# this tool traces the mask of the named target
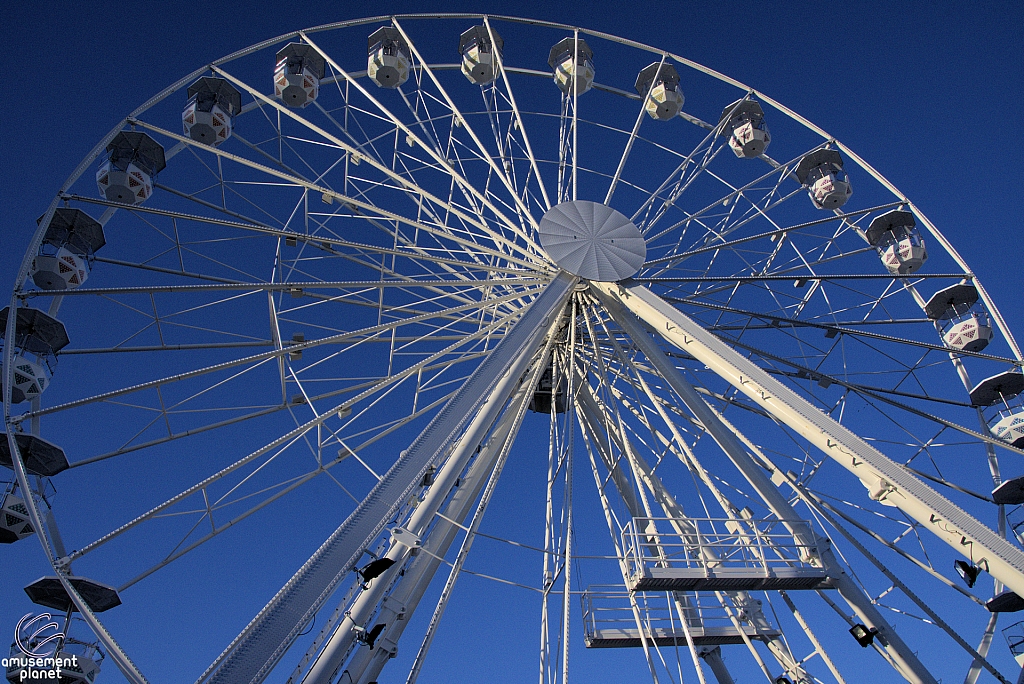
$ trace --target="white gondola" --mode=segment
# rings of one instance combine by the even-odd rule
[[[892,275],[909,275],[919,270],[928,258],[925,242],[916,227],[916,220],[911,212],[896,209],[878,216],[871,223],[865,236],[868,242],[878,250],[881,260]]]
[[[1024,405],[1017,406],[1003,409],[998,412],[995,420],[989,425],[994,436],[1019,448],[1024,448]]]
[[[94,253],[106,243],[101,225],[81,210],[61,207],[56,209],[48,226],[38,253],[33,262],[32,273],[33,282],[43,290],[73,289],[84,283],[89,274]]]
[[[20,308],[17,312],[17,319],[15,323],[15,338],[13,342],[13,381],[11,389],[11,402],[18,403],[33,399],[41,395],[48,385],[56,365],[56,354],[69,343],[65,328],[60,322],[39,310]],[[0,339],[5,336],[10,307],[6,307],[0,313]],[[4,340],[6,345],[12,341]]]
[[[1018,371],[1007,371],[982,380],[970,392],[972,404],[979,407],[1002,406],[988,420],[989,429],[995,437],[1018,448],[1024,448],[1024,404],[1019,397],[1024,390],[1024,374]]]
[[[755,158],[761,155],[770,143],[770,135],[764,119],[764,113],[759,103],[748,99],[743,99],[731,104],[724,109],[719,122],[722,127],[722,135],[728,137],[728,144],[738,158]]]
[[[69,464],[63,450],[51,443],[34,435],[21,433],[15,433],[15,440],[24,465],[28,473],[41,477],[51,477],[67,469]],[[0,433],[0,465],[9,468],[13,468],[13,462],[6,433]]]
[[[62,449],[32,434],[15,434],[15,440],[25,469],[29,475],[44,478],[53,476],[67,469],[70,466]],[[9,544],[34,534],[27,503],[12,479],[11,483],[0,495],[0,543]],[[8,434],[0,432],[0,465],[13,470],[13,461],[9,446]],[[49,504],[45,497],[34,492],[34,499],[38,508],[45,511],[49,511]]]
[[[28,509],[23,498],[17,495],[12,491],[5,491],[0,499],[0,544],[9,544],[35,534],[31,523]]]
[[[635,88],[639,95],[644,98],[644,107],[651,118],[664,121],[670,120],[677,116],[681,110],[685,99],[682,91],[679,87],[680,78],[674,66],[668,63],[655,62],[644,68],[638,75]]]
[[[463,33],[460,37],[459,52],[462,57],[462,72],[470,82],[480,85],[486,85],[494,81],[498,74],[498,61],[503,49],[503,39],[495,30],[488,31],[487,26],[474,26]]]
[[[411,67],[411,54],[408,45],[398,30],[391,27],[381,27],[372,33],[368,39],[368,57],[367,74],[378,87],[389,89],[397,89],[408,80]]]
[[[218,147],[232,135],[233,117],[241,111],[241,97],[237,89],[222,78],[202,77],[188,87],[187,94],[189,99],[182,113],[182,118],[184,133],[196,141]]]
[[[274,72],[275,96],[283,101],[286,106],[293,108],[304,108],[318,98],[320,81],[325,75],[325,59],[312,46],[301,43],[290,43],[276,54],[276,67]]]
[[[552,47],[549,53],[548,64],[553,70],[554,82],[563,93],[578,95],[584,94],[591,89],[595,75],[595,70],[593,62],[593,52],[584,40],[571,37],[567,37]]]
[[[838,151],[825,149],[813,152],[805,156],[799,163],[795,172],[801,184],[807,187],[812,203],[819,209],[835,210],[844,205],[852,194],[852,188],[843,167],[843,160]]]
[[[961,283],[939,290],[925,305],[926,315],[939,324],[943,341],[948,346],[959,351],[976,352],[982,351],[994,337],[994,331],[987,312],[978,305],[979,295],[977,288],[972,283]]]
[[[107,147],[107,158],[96,171],[97,186],[102,197],[109,201],[127,204],[137,204],[143,202],[152,195],[155,176],[166,167],[164,148],[147,134],[131,131],[124,131],[117,134]]]

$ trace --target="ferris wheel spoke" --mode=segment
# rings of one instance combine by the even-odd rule
[[[639,310],[651,318],[655,329],[663,329],[667,320],[679,332],[674,337],[684,335],[693,342],[678,341],[691,353],[697,352],[703,360],[747,396],[774,413],[821,447],[824,452],[859,477],[868,473],[857,472],[858,464],[866,466],[887,482],[900,481],[899,490],[904,493],[899,507],[919,521],[931,532],[958,550],[962,536],[968,538],[989,555],[991,572],[1009,587],[1019,583],[1024,586],[1018,566],[1024,569],[1024,555],[986,527],[887,459],[837,423],[814,411],[800,412],[795,407],[804,403],[797,395],[769,377],[749,362],[700,331],[668,305],[646,304]],[[815,439],[802,426],[805,420],[821,428],[830,443],[843,443],[846,449],[858,454],[857,466],[836,457],[823,438]],[[958,517],[963,532],[952,539],[943,527],[936,526],[935,520],[946,520],[952,516]],[[629,302],[636,311],[637,299],[658,301],[653,295],[647,296],[635,287],[629,290],[633,297]],[[753,380],[742,382],[731,374],[739,372],[746,378],[758,377],[757,386],[765,388],[763,397],[749,386]],[[766,401],[766,396],[785,396],[786,408]],[[727,357],[731,360],[727,364],[719,360]],[[694,343],[699,338],[700,348]]]
[[[167,131],[141,121],[135,121],[135,124],[159,134],[204,149],[224,158],[268,175],[276,177],[326,197],[331,197],[347,206],[374,214],[378,214],[380,218],[406,225],[413,229],[434,235],[484,254],[488,254],[531,269],[535,264],[527,260],[520,259],[505,253],[485,247],[473,241],[453,235],[450,230],[438,228],[384,209],[357,199],[262,165],[244,158],[193,141],[189,138]],[[451,206],[451,212],[470,223],[475,223],[480,227],[485,225],[467,217],[469,216]],[[514,243],[498,240],[511,247]],[[487,228],[483,228],[486,233],[494,232]]]
[[[459,112],[441,115],[441,119],[451,119],[446,141],[443,150],[439,142],[435,145],[449,162],[439,170],[446,172],[457,168],[461,176],[470,176],[476,160],[485,160],[490,164],[494,164],[490,156],[481,157],[470,150],[468,154],[463,153],[470,147],[458,137],[458,131],[465,129],[475,138],[470,122],[462,118]],[[486,208],[495,209],[499,212],[497,226],[498,231],[507,229],[501,222],[509,219],[503,217],[501,212],[514,212],[521,222],[515,227],[517,233],[522,236],[529,236],[531,231],[524,221],[524,215],[518,204],[523,204],[514,188],[510,190],[511,196],[500,194],[492,190],[490,180],[494,171],[488,171],[487,178],[478,181],[482,187],[481,194],[491,203]],[[461,191],[471,213],[484,217],[485,213],[483,205],[476,202],[474,197],[466,192],[464,187],[453,179],[449,191],[449,202],[454,202],[454,194],[456,190]],[[417,107],[402,93],[408,108],[421,127],[427,126],[425,121],[421,121],[417,113]],[[426,108],[429,104],[421,90],[417,90],[418,101]],[[424,136],[431,139],[439,138],[435,133],[424,132]],[[528,245],[525,252],[536,253],[536,249]],[[434,124],[436,117],[427,117],[426,121]]]
[[[501,50],[494,52],[499,73],[514,114],[514,127],[518,126],[533,175],[539,188],[543,202],[542,210],[546,212],[552,205],[548,195],[544,178],[540,172],[530,139],[521,113],[506,71]],[[491,43],[494,44],[494,33],[489,19],[486,15],[483,19],[484,25],[487,29]]]
[[[924,365],[924,356],[909,364],[890,355],[879,343],[898,345],[898,349],[918,348],[928,351],[949,352],[949,348],[937,344],[876,333],[846,325],[832,325],[721,306],[704,304],[708,308],[750,317],[739,323],[709,325],[706,329],[754,353],[777,362],[782,358],[759,349],[756,345],[741,344],[739,334],[746,332],[762,330],[789,330],[793,342],[808,346],[824,362],[836,347],[827,350],[818,348],[816,342],[803,339],[796,333],[803,329],[822,330],[825,334],[825,339],[846,339],[858,342],[863,347],[899,365],[901,370],[911,373],[918,367]],[[898,390],[899,382],[891,388],[868,387],[867,389],[911,397],[916,397],[961,406],[970,406],[959,400],[909,394]],[[792,363],[788,363],[806,378],[820,374],[839,383],[837,376],[821,372],[820,368]],[[975,352],[964,352],[962,356],[988,359],[1012,365],[1020,365],[1016,360]],[[755,320],[766,320],[763,324],[749,324]],[[890,322],[901,323],[898,319]]]
[[[442,351],[365,389],[356,396],[314,416],[311,420],[298,426],[273,442],[238,460],[234,463],[155,507],[151,510],[71,554],[69,561],[86,554],[144,522],[155,517],[197,493],[205,491],[209,486],[251,463],[257,462],[269,454],[273,458],[299,440],[311,430],[318,429],[330,418],[348,416],[355,405],[381,391],[386,392],[397,383],[409,378],[422,368],[430,365],[450,350],[463,345],[465,341],[472,341],[474,335],[469,335]],[[364,448],[395,428],[397,424],[389,427],[386,432],[361,444],[357,449]],[[348,447],[343,447],[344,454],[339,453],[337,460],[339,462],[356,451]],[[422,413],[437,406],[441,400],[434,400]],[[403,425],[420,414],[416,413],[406,421],[398,421]],[[441,399],[451,398],[451,393]],[[359,415],[351,417],[353,421]],[[482,337],[482,332],[476,335]]]
[[[717,127],[710,131],[698,144],[660,184],[647,198],[631,217],[631,221],[637,223],[642,233],[648,233],[651,227],[669,211],[692,183],[698,179],[725,146],[714,144],[718,134]],[[659,207],[655,210],[654,205],[661,199]],[[671,190],[664,197],[663,195],[671,186]],[[652,236],[652,241],[661,235]],[[699,156],[699,162],[694,160]]]
[[[795,330],[806,328],[818,330],[832,337],[839,335],[848,335],[854,338],[863,338],[939,351],[948,352],[948,348],[926,342],[876,333],[853,327],[864,322],[848,321],[835,325],[757,312],[705,303],[689,302],[688,305],[701,306],[749,317],[749,320],[761,320],[766,322],[761,324],[732,323],[709,326],[708,330],[716,333],[721,332],[728,333],[749,330],[791,328]],[[1019,363],[1014,360],[978,352],[968,352],[963,355],[1014,364]],[[872,321],[871,323],[904,325],[908,323],[922,323],[921,319],[894,319],[885,321]]]
[[[615,172],[609,185],[603,204],[610,206],[615,190],[638,135],[649,102],[651,102],[653,87],[641,97],[639,110],[632,129],[628,136],[624,149],[621,155]],[[657,83],[666,62],[667,55],[663,54],[653,76],[653,83]]]
[[[215,72],[241,87],[251,94],[255,99],[285,115],[329,142],[348,155],[359,155],[360,151],[301,116],[290,109],[223,71],[215,68]],[[372,158],[367,158],[367,162],[387,178],[403,187],[405,191],[418,195],[434,205],[459,214],[451,204],[445,202],[434,196],[402,175],[392,171],[385,164]],[[473,223],[465,213],[459,217]],[[497,234],[493,234],[491,238],[498,238]],[[347,74],[342,74],[347,78]]]
[[[815,148],[776,168],[772,169],[756,179],[738,187],[729,186],[730,192],[702,209],[687,214],[684,219],[652,235],[650,234],[651,226],[647,226],[648,233],[644,238],[650,243],[656,243],[661,238],[675,231],[681,231],[680,240],[685,235],[688,224],[702,220],[701,219],[725,204],[735,204],[744,191],[751,190],[758,187],[766,181],[775,178],[776,188],[791,173],[789,169],[794,168],[803,157],[819,148]]]
[[[352,87],[372,104],[382,117],[389,121],[409,139],[417,149],[422,149],[442,169],[447,169],[456,185],[489,210],[499,220],[501,225],[517,234],[531,252],[540,254],[540,249],[528,235],[521,234],[517,226],[466,178],[454,172],[448,164],[448,160],[431,146],[425,143],[407,126],[398,119],[389,108],[383,106],[378,99],[373,97],[364,87],[313,42],[306,33],[299,32],[303,39],[321,53],[333,70],[350,83]],[[507,240],[496,231],[478,226],[499,244],[507,244]],[[508,246],[513,249],[523,249],[513,244]],[[462,216],[463,220],[473,223],[468,217]],[[439,206],[444,206],[444,202],[434,202]],[[420,187],[414,186],[417,191],[424,192]],[[396,177],[397,182],[404,182]]]
[[[218,525],[213,520],[214,512],[229,505],[237,503],[237,501],[223,503],[218,506],[211,506],[207,502],[207,509],[175,547],[157,563],[140,572],[118,586],[117,591],[122,592],[181,558],[257,512],[310,481],[314,477],[324,472],[337,462],[325,464],[322,468],[271,487],[249,494],[245,498],[260,496],[268,493],[269,490],[276,490],[264,499],[251,507]],[[209,532],[192,541],[188,541],[198,526],[206,520],[213,529]],[[358,499],[349,494],[357,504]],[[167,513],[156,517],[165,517]]]
[[[875,251],[870,246],[827,257],[817,258],[815,261],[780,269],[769,275],[760,275],[752,276],[740,275],[734,276],[740,278],[751,278],[755,281],[769,281],[773,279],[784,281],[788,279],[795,283],[805,279],[801,274],[807,269],[848,258],[855,255]],[[672,301],[686,304],[699,298],[707,298],[722,292],[734,291],[738,286],[737,282],[725,285],[712,287],[694,292],[685,292],[683,297],[671,298]],[[962,274],[940,274],[940,277],[953,278],[963,278]],[[882,280],[894,280],[883,276]],[[707,276],[693,276],[701,279]],[[812,276],[807,276],[806,280],[811,280]],[[709,279],[713,282],[717,279],[713,277]],[[793,277],[784,277],[791,273]]]
[[[418,324],[436,317],[455,314],[479,307],[477,303],[447,308],[434,313],[426,313],[350,332],[345,332],[314,340],[295,343],[281,350],[274,350],[172,375],[53,406],[35,409],[12,419],[15,423],[40,416],[65,411],[88,404],[105,401],[128,394],[241,366],[252,368],[284,355],[326,344],[355,343],[369,335],[375,335],[400,327]],[[500,322],[492,323],[464,339],[469,341],[500,326]],[[499,301],[513,301],[530,293],[515,293],[494,298]]]
[[[759,207],[756,202],[740,194],[737,200],[732,202],[730,208],[715,227],[704,221],[697,222],[706,229],[706,235],[701,239],[704,245],[712,244],[725,241],[727,236],[755,218],[763,217],[777,229],[779,228],[778,224],[767,216],[766,212],[800,193],[802,189],[798,188],[778,199],[772,204],[767,201],[764,208]],[[750,201],[752,210],[747,212],[737,220],[731,221],[733,212],[739,205],[738,199],[745,199]],[[773,247],[765,268],[767,268],[771,261],[777,254],[783,243],[780,239]],[[676,244],[676,250],[680,247],[686,230],[683,230]],[[734,250],[735,255],[742,255],[742,251]],[[782,182],[784,178],[780,177],[778,182]]]
[[[496,200],[519,218],[521,231],[532,236],[536,235],[532,213],[526,214],[522,207],[529,207],[535,211],[546,211],[545,199],[546,191],[543,185],[543,179],[537,176],[536,162],[533,158],[523,123],[518,118],[517,110],[510,105],[511,93],[501,88],[501,81],[496,80],[489,85],[481,87],[480,91],[485,111],[507,182],[516,196],[515,202],[511,203],[496,195]],[[538,187],[543,191],[540,196],[536,195]]]
[[[446,103],[455,118],[456,126],[464,126],[478,152],[478,158],[486,162],[495,176],[500,180],[515,203],[520,215],[529,221],[534,232],[539,227],[528,207],[520,200],[519,195],[504,170],[495,163],[491,154],[486,148],[471,126],[464,113],[461,112],[452,98],[436,77],[428,62],[424,60],[415,43],[409,36],[396,18],[392,18],[392,22],[405,39],[409,46],[416,60],[421,64],[422,68]],[[535,250],[540,250],[540,246],[531,241],[527,243]],[[520,231],[524,238],[529,240],[529,234],[524,231]]]
[[[153,294],[162,293],[196,293],[225,291],[268,292],[289,292],[295,289],[308,290],[328,290],[351,291],[351,296],[380,289],[397,289],[413,293],[417,287],[443,294],[439,288],[451,288],[455,291],[480,289],[484,282],[464,279],[447,279],[421,280],[406,278],[401,280],[379,281],[375,280],[327,281],[320,280],[277,282],[238,282],[203,285],[159,285],[93,288],[80,288],[60,292],[60,296]],[[505,287],[537,286],[544,284],[541,279],[534,277],[514,277],[485,281]],[[31,290],[24,293],[26,299],[41,297],[53,297],[51,292]],[[806,323],[809,327],[815,324]]]
[[[845,221],[852,217],[864,216],[869,214],[903,206],[903,202],[891,202],[865,209],[851,211],[847,213],[831,215],[823,218],[784,227],[777,227],[771,230],[751,235],[713,243],[678,253],[645,262],[645,268],[657,265],[667,268],[677,266],[683,261],[697,255],[720,250],[729,250],[746,243],[768,239],[773,241],[781,237],[836,221]],[[666,279],[669,277],[655,276],[650,276],[637,280]]]

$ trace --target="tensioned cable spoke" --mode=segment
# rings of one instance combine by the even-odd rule
[[[509,82],[506,70],[500,50],[494,50],[494,55],[499,72],[514,113],[515,121],[519,127],[530,163],[544,202],[544,210],[550,209],[552,205],[548,196],[545,183],[538,167],[535,155],[514,95],[514,92]],[[494,37],[489,18],[485,16],[483,20],[492,45],[494,44]]]
[[[732,248],[738,245],[767,238],[769,239],[839,220],[845,220],[851,217],[866,215],[872,213],[903,206],[903,202],[893,202],[865,209],[852,211],[848,213],[837,214],[811,221],[722,242],[718,242],[684,252],[648,261],[644,264],[644,268],[663,264],[678,265],[678,263],[698,254]],[[638,280],[672,280],[667,277],[656,277],[654,278],[638,278]]]
[[[445,287],[478,289],[486,284],[505,286],[540,285],[544,282],[536,278],[508,278],[491,280],[412,280],[390,281],[308,281],[232,283],[213,285],[161,285],[101,288],[84,288],[62,291],[61,296],[70,296],[106,294],[161,293],[181,293],[227,291],[233,290],[289,292],[298,289],[305,290],[330,289],[363,291],[386,288],[430,287],[434,288]],[[54,296],[46,291],[31,291],[28,296]]]
[[[726,202],[734,204],[743,191],[756,187],[761,183],[774,176],[785,176],[790,173],[789,168],[794,167],[803,157],[824,145],[823,144],[793,159],[788,163],[772,169],[756,179],[744,185],[732,189],[730,193],[699,210],[693,213],[688,213],[685,219],[653,235],[644,235],[648,242],[654,242],[671,232],[679,230],[685,231],[686,226],[714,210]],[[650,232],[651,226],[647,226]]]
[[[407,257],[412,259],[452,265],[488,272],[522,273],[522,270],[503,268],[497,265],[479,264],[472,261],[455,259],[447,259],[430,255],[424,252],[393,249],[370,244],[348,241],[330,235],[314,236],[287,229],[278,229],[258,223],[246,223],[226,220],[149,207],[131,206],[105,200],[73,195],[67,195],[64,199],[120,208],[124,210],[216,225],[254,232],[273,237],[291,239],[304,243],[348,247],[363,251]],[[43,296],[47,291],[27,291],[26,296]],[[79,290],[67,290],[62,294],[73,294]],[[533,267],[523,262],[515,262],[528,268]],[[164,268],[163,272],[178,273]],[[211,276],[194,275],[193,277],[204,277],[211,278]],[[103,257],[95,257],[99,261],[103,261]],[[204,202],[203,206],[211,206]],[[164,189],[172,189],[160,186]]]
[[[213,365],[116,390],[50,407],[34,410],[12,419],[16,422],[35,417],[66,410],[86,404],[109,399],[117,396],[230,368],[241,365],[255,364],[290,353],[325,344],[336,343],[416,323],[441,315],[456,313],[479,307],[479,303],[454,307],[434,313],[423,314],[359,330],[295,344],[283,350],[276,350]],[[497,300],[511,301],[537,292],[535,290],[496,298]],[[494,301],[490,301],[485,304],[490,305]]]
[[[210,507],[209,511],[204,513],[175,549],[158,563],[145,570],[118,587],[119,592],[133,585],[211,540],[218,535],[320,475],[326,474],[350,455],[356,456],[359,452],[398,428],[435,409],[453,396],[447,395],[439,398],[427,406],[371,439],[352,449],[350,453],[323,464],[316,469],[301,476],[295,477],[289,482],[283,482],[255,493],[242,496],[234,500],[216,504]],[[198,525],[208,517],[212,518],[212,512],[223,509],[246,499],[265,493],[272,489],[277,489],[270,496],[218,526],[209,533],[182,548],[181,545]],[[358,504],[358,499],[349,495]],[[163,517],[158,515],[153,518]]]
[[[494,173],[502,182],[516,203],[518,208],[529,221],[536,231],[539,227],[528,207],[520,200],[518,194],[503,169],[499,168],[490,154],[470,126],[465,116],[459,109],[451,97],[438,80],[430,66],[422,57],[414,41],[410,39],[397,19],[393,17],[392,22],[405,39],[415,57],[440,93],[458,121],[462,124],[478,149],[480,158],[488,164]],[[530,240],[530,236],[520,233],[532,247],[539,251],[540,247]]]
[[[483,230],[497,243],[506,245],[511,249],[516,249],[515,245],[503,239],[500,235],[489,230],[484,223],[455,208],[454,206],[435,197],[421,187],[409,181],[402,176],[391,171],[384,165],[372,159],[366,161],[379,171],[404,187],[408,191],[418,194],[424,199],[455,214],[468,223],[476,225]],[[313,131],[349,154],[359,153],[356,149],[312,123],[303,117],[222,70],[215,68],[215,72],[247,91],[255,98],[272,107]],[[493,206],[488,206],[497,216],[502,216]],[[467,182],[463,185],[470,187]]]
[[[205,489],[210,485],[247,464],[284,445],[292,443],[310,430],[357,404],[373,394],[409,377],[421,368],[444,356],[451,350],[485,335],[489,328],[484,328],[478,333],[466,336],[463,341],[458,342],[443,350],[432,355],[423,361],[393,375],[365,390],[358,395],[322,413],[306,423],[297,427],[268,444],[182,492],[92,543],[73,553],[71,559],[78,557],[98,547],[197,492]]]
[[[845,322],[834,324],[817,323],[806,319],[796,319],[698,301],[687,301],[687,305],[719,310],[768,321],[769,327],[776,328],[790,327],[795,329],[800,328],[809,328],[821,330],[830,336],[844,334],[857,337],[874,339],[943,352],[948,352],[950,348],[942,345],[886,335],[852,327],[856,322]],[[1019,360],[976,352],[963,350],[956,353],[960,356],[982,358],[1020,366],[1024,364]],[[718,325],[707,327],[712,331],[752,330],[757,327],[748,325],[739,326]],[[928,319],[908,319],[906,320],[881,321],[877,322],[899,324],[932,322]]]
[[[1012,452],[1024,454],[1024,450],[1011,446],[1008,442],[1001,440],[990,434],[986,435],[965,427],[954,422],[926,412],[885,396],[882,392],[864,388],[844,381],[837,377],[829,376],[830,380],[836,384],[841,385],[866,396],[878,400],[957,431],[974,438]],[[789,359],[778,356],[731,339],[730,343],[748,350],[771,361],[793,367],[807,373],[822,374],[817,371],[803,367]],[[891,393],[890,389],[885,392]]]
[[[619,160],[618,165],[610,183],[603,204],[610,206],[611,201],[638,134],[646,112],[646,108],[652,97],[653,90],[658,84],[658,79],[665,64],[666,55],[662,55],[655,74],[647,92],[643,94],[637,116],[632,129],[627,139],[626,144]]]
[[[347,204],[361,210],[379,214],[384,218],[404,224],[414,229],[442,236],[447,240],[457,243],[467,248],[504,259],[527,268],[535,268],[537,264],[481,245],[472,241],[458,237],[452,233],[400,215],[330,189],[301,179],[218,149],[203,145],[183,136],[172,133],[157,126],[141,121],[132,121],[135,125],[142,127],[169,138],[197,147],[260,172],[289,181],[295,185],[325,196],[333,197],[335,201]],[[459,213],[452,208],[453,213]]]
[[[385,107],[343,69],[311,40],[305,33],[301,33],[303,39],[318,50],[335,71],[348,81],[357,91],[378,108],[381,114],[387,118],[418,146],[429,154],[440,165],[448,169],[446,161],[434,152],[429,145],[425,145],[414,132],[402,123],[389,109]],[[471,184],[468,180],[452,172],[452,178],[499,218],[503,226],[517,233],[516,223],[509,219]],[[533,252],[542,253],[539,246],[535,244],[529,236],[520,235]],[[505,239],[483,228],[486,232],[494,238],[504,243]]]

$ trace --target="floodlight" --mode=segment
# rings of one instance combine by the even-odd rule
[[[873,627],[869,628],[862,624],[858,623],[853,626],[849,631],[854,637],[860,646],[865,648],[869,646],[873,643],[875,636],[879,631]]]

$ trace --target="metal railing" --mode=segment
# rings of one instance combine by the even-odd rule
[[[691,634],[701,637],[711,634],[720,636],[735,635],[736,640],[740,638],[729,616],[728,610],[713,593],[683,592],[634,592],[632,597],[636,602],[642,627],[647,638],[660,641],[667,637],[685,642],[684,624]],[[637,621],[631,605],[631,593],[623,589],[621,585],[596,585],[588,587],[581,597],[586,642],[638,639]]]
[[[772,577],[780,571],[804,570],[821,572],[816,563],[817,549],[798,542],[787,528],[787,524],[807,525],[805,521],[716,519],[704,518],[633,518],[622,531],[624,554],[630,576],[634,578],[650,575],[651,569],[685,571],[686,575],[710,577],[723,572],[761,577]]]

